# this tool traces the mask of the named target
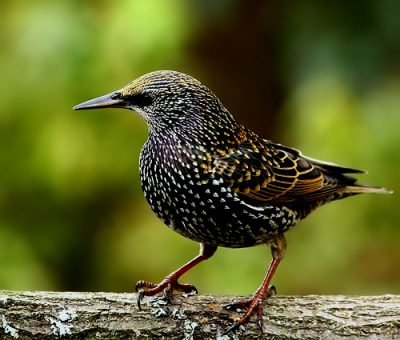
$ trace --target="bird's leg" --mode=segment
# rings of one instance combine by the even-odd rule
[[[171,302],[171,297],[173,290],[185,293],[189,293],[193,291],[197,293],[197,289],[193,286],[188,284],[179,284],[177,281],[180,277],[192,268],[201,262],[205,260],[210,258],[215,252],[217,250],[217,246],[210,245],[208,244],[200,243],[200,251],[199,255],[194,258],[190,261],[166,277],[162,282],[158,284],[154,284],[141,280],[137,282],[136,287],[136,291],[138,291],[137,302],[139,310],[141,310],[141,305],[140,303],[144,296],[152,296],[161,292],[164,291],[164,295],[168,302]],[[146,290],[141,288],[149,288]]]
[[[248,307],[248,309],[244,315],[240,320],[234,322],[225,332],[225,334],[236,329],[241,325],[249,321],[252,314],[257,314],[257,322],[262,332],[263,330],[263,319],[262,321],[263,304],[265,299],[271,296],[275,293],[276,295],[276,290],[274,286],[269,286],[271,280],[281,260],[283,259],[286,247],[286,240],[283,235],[279,235],[270,241],[271,251],[273,258],[262,284],[257,290],[251,298],[243,301],[234,301],[224,306],[226,309]]]

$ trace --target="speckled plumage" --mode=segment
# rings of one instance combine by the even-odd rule
[[[140,175],[144,194],[151,208],[164,223],[180,234],[201,244],[201,251],[199,256],[169,276],[158,286],[140,280],[138,287],[150,288],[139,291],[138,302],[145,295],[152,295],[163,290],[168,298],[172,290],[189,291],[195,287],[177,284],[178,277],[198,263],[212,256],[218,246],[237,248],[254,246],[260,244],[270,244],[274,260],[263,284],[253,297],[244,303],[250,308],[243,318],[232,326],[230,330],[247,321],[253,313],[257,313],[261,327],[262,301],[272,293],[273,289],[267,287],[272,275],[284,254],[286,246],[283,234],[320,205],[337,199],[364,192],[388,193],[385,189],[359,185],[348,173],[363,173],[361,171],[315,160],[302,156],[299,151],[261,138],[238,123],[212,92],[198,81],[187,75],[172,71],[158,71],[144,75],[123,88],[108,95],[78,105],[75,109],[86,109],[106,107],[120,107],[137,111],[146,121],[149,128],[149,137],[140,154]],[[235,302],[232,306],[243,305]]]

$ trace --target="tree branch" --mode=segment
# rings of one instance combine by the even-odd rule
[[[138,311],[136,304],[136,294],[52,292],[24,292],[0,291],[0,339],[7,339],[161,339],[216,339],[220,340],[239,339],[337,339],[345,337],[349,339],[400,339],[400,296],[375,296],[369,297],[355,296],[275,296],[266,301],[264,311],[264,332],[263,336],[253,319],[238,331],[222,337],[223,331],[244,312],[227,311],[221,307],[235,298],[227,296],[212,296],[196,295],[190,296],[175,294],[171,306],[160,296],[144,299],[142,311]]]

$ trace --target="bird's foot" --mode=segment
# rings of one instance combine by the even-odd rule
[[[263,331],[263,318],[262,320],[263,304],[265,299],[270,297],[274,294],[276,294],[276,290],[275,286],[269,286],[265,293],[259,290],[256,291],[254,295],[250,298],[242,301],[234,301],[230,303],[223,306],[224,308],[229,309],[248,308],[246,312],[242,318],[235,322],[229,327],[225,330],[224,335],[232,331],[238,329],[242,325],[248,322],[253,314],[257,314],[257,323],[262,333]]]
[[[136,285],[137,297],[137,304],[140,311],[141,309],[141,300],[146,296],[152,296],[157,294],[163,291],[164,296],[170,304],[173,291],[177,291],[185,293],[189,293],[193,292],[198,293],[197,289],[193,286],[188,284],[179,284],[177,281],[178,277],[173,273],[166,277],[161,283],[157,284],[153,284],[142,280],[138,281]]]

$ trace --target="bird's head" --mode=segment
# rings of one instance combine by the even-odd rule
[[[121,89],[100,97],[85,102],[78,105],[72,109],[76,110],[106,108],[123,108],[135,111],[144,118],[149,126],[150,130],[163,130],[195,123],[193,122],[221,121],[232,121],[232,117],[219,100],[210,90],[197,80],[188,75],[174,71],[156,71],[144,75],[130,83]]]

